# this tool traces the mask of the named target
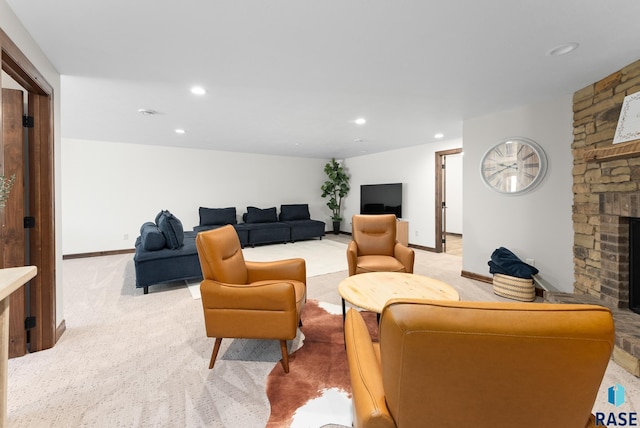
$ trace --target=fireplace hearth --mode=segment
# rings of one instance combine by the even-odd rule
[[[640,377],[640,291],[638,283],[640,277],[640,192],[626,193],[599,193],[599,213],[597,220],[599,233],[594,237],[594,248],[600,249],[597,257],[591,252],[586,252],[578,248],[574,249],[578,266],[583,264],[578,257],[582,256],[587,260],[584,264],[591,276],[576,274],[576,293],[567,293],[544,291],[545,301],[552,303],[572,303],[601,305],[611,308],[615,326],[615,345],[612,358],[620,365],[636,377]],[[597,268],[588,264],[595,264],[593,258],[598,258]]]

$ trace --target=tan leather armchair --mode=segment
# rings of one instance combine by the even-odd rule
[[[400,272],[413,273],[413,268],[415,255],[413,250],[396,241],[396,218],[394,214],[383,215],[353,215],[352,220],[352,240],[347,247],[347,257],[349,272],[349,276],[369,272]]]
[[[245,261],[237,234],[234,228],[229,225],[216,229],[198,233],[196,237],[196,245],[204,279],[200,286],[207,336],[216,338],[210,362],[209,369],[213,368],[222,338],[276,339],[280,341],[282,356],[282,365],[285,372],[289,373],[288,356],[286,341],[295,338],[300,320],[301,313],[306,301],[306,267],[304,259],[299,258],[267,262],[257,262]]]
[[[384,308],[381,317],[378,343],[372,342],[362,316],[354,309],[349,310],[344,328],[352,389],[354,428],[375,427],[504,427],[533,428],[548,427],[579,428],[596,426],[591,411],[612,351],[614,342],[614,326],[610,310],[600,306],[559,304],[487,302],[455,302],[415,300],[390,300]]]

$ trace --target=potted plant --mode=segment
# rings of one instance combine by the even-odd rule
[[[340,233],[340,224],[342,220],[341,212],[342,206],[342,199],[347,196],[350,190],[349,183],[349,178],[341,164],[334,158],[324,166],[324,171],[328,178],[321,187],[323,198],[330,197],[326,204],[332,212],[333,230],[335,235]]]

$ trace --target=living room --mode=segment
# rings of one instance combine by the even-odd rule
[[[461,270],[470,275],[489,276],[487,263],[493,249],[503,246],[511,249],[523,259],[534,259],[541,282],[550,289],[567,292],[574,291],[573,168],[573,93],[600,80],[638,60],[637,51],[626,62],[603,63],[590,80],[581,80],[572,92],[564,92],[465,119],[460,124],[462,136],[374,153],[343,156],[343,162],[351,177],[351,192],[345,201],[342,232],[351,233],[349,218],[359,212],[359,186],[363,184],[403,182],[405,194],[404,219],[409,222],[409,243],[426,248],[435,248],[435,152],[464,147],[463,193],[464,197],[464,253]],[[153,219],[159,210],[168,209],[181,219],[187,230],[198,224],[198,207],[237,207],[241,214],[248,205],[265,208],[287,203],[309,203],[312,217],[330,223],[330,214],[318,190],[324,178],[323,167],[328,159],[257,153],[238,153],[228,150],[159,146],[118,141],[71,138],[61,133],[65,99],[77,83],[72,76],[60,75],[17,18],[9,3],[3,0],[0,4],[0,26],[44,75],[59,96],[54,98],[56,242],[56,324],[65,320],[62,285],[65,280],[63,256],[131,250],[142,223]],[[539,143],[549,159],[547,174],[535,191],[516,197],[506,197],[488,189],[480,179],[479,164],[485,152],[495,143],[515,135],[527,136]]]

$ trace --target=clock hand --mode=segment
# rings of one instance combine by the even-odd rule
[[[510,165],[509,165],[502,163],[498,163],[498,166],[501,166],[505,168],[501,170],[499,171],[504,171],[502,170],[511,168],[515,169],[519,169],[517,167],[517,162],[515,162]]]
[[[498,170],[487,177],[489,179],[494,179],[492,178],[499,174],[503,171],[504,171],[510,168],[512,166],[505,166],[505,168]]]

